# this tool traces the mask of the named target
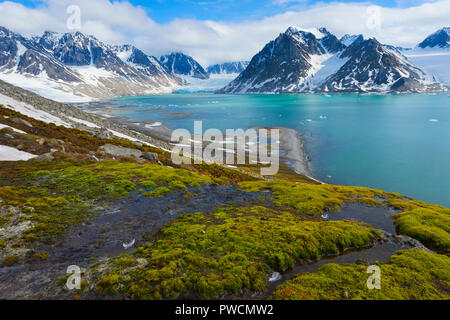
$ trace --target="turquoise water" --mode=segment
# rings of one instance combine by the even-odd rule
[[[171,129],[182,128],[193,130],[193,120],[203,120],[203,128],[217,128],[223,130],[227,128],[246,128],[254,126],[284,126],[300,130],[304,138],[306,151],[311,157],[311,168],[316,178],[330,183],[371,187],[401,193],[422,200],[450,207],[450,98],[448,94],[428,95],[229,95],[201,94],[175,94],[170,95],[119,98],[111,101],[113,106],[134,105],[114,112],[116,116],[126,116],[135,121],[149,120],[162,121]],[[181,119],[161,116],[165,113],[192,113],[189,117]]]

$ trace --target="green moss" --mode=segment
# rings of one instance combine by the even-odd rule
[[[188,189],[183,182],[179,181],[171,181],[170,183],[169,181],[168,187],[169,189],[174,190],[180,189],[181,190],[186,190]]]
[[[384,206],[378,199],[385,199],[389,206],[404,211],[391,216],[399,233],[417,239],[430,248],[444,254],[450,254],[450,209],[416,200],[412,200],[399,194],[386,192],[367,188],[326,185],[316,185],[301,183],[294,183],[278,180],[272,181],[243,182],[238,184],[248,192],[267,189],[271,190],[274,196],[274,202],[277,206],[291,208],[300,213],[320,215],[325,211],[337,211],[344,202],[353,202],[358,201],[370,206]]]
[[[152,189],[157,187],[156,183],[150,180],[146,180],[141,182],[142,187],[144,187],[146,189]]]
[[[84,222],[95,214],[94,204],[119,200],[141,187],[147,188],[151,187],[156,189],[146,194],[147,196],[162,197],[168,193],[187,189],[187,185],[192,186],[198,186],[202,183],[212,183],[212,178],[197,173],[182,169],[174,169],[152,164],[123,163],[116,161],[92,162],[86,162],[70,160],[59,160],[46,163],[36,163],[30,162],[25,165],[21,164],[16,168],[13,177],[22,185],[0,187],[0,196],[7,205],[20,206],[27,215],[29,220],[33,221],[33,227],[26,231],[23,237],[25,241],[29,243],[38,240],[44,242],[52,242],[60,235],[66,231],[68,226]],[[10,183],[12,182],[11,175],[7,171],[3,177]]]
[[[296,183],[280,180],[270,181],[243,182],[238,185],[249,192],[267,189],[271,190],[275,198],[275,204],[282,207],[294,208],[297,212],[302,213],[320,215],[326,210],[331,211],[337,211],[344,202],[353,202],[358,201],[372,205],[383,204],[373,198],[377,197],[391,199],[402,196],[394,193],[388,193],[380,190],[358,187],[337,186],[324,184],[320,185],[316,185],[305,183]]]
[[[348,248],[368,246],[378,235],[376,231],[350,221],[304,221],[300,218],[289,213],[280,213],[261,207],[249,208],[224,208],[211,214],[198,213],[179,217],[176,221],[164,227],[158,235],[157,241],[139,248],[130,255],[134,258],[144,259],[147,263],[140,266],[124,267],[124,258],[120,257],[106,263],[110,271],[98,283],[98,292],[120,293],[140,299],[174,298],[192,296],[205,298],[218,296],[225,293],[237,293],[244,289],[255,291],[265,290],[268,272],[272,270],[284,271],[300,261],[317,259],[321,256],[337,254]]]
[[[2,239],[0,239],[0,248],[6,247],[6,241]]]
[[[398,232],[409,236],[418,240],[430,248],[444,254],[450,254],[450,209],[437,205],[433,205],[423,202],[415,200],[411,201],[393,200],[389,203],[396,208],[406,210],[402,212],[392,215]]]
[[[166,194],[171,193],[171,190],[169,188],[165,187],[159,187],[154,190],[147,192],[143,194],[144,196],[152,198],[153,197],[161,198],[165,196]]]
[[[36,253],[32,255],[32,258],[35,259],[42,260],[46,260],[48,257],[48,252],[46,251],[41,251],[43,252]]]
[[[407,300],[449,299],[450,285],[450,258],[443,255],[433,254],[422,250],[410,249],[411,250],[400,251],[390,259],[389,263],[379,265],[381,269],[381,289],[369,290],[366,285],[368,277],[367,266],[352,264],[345,265],[331,264],[324,265],[315,273],[303,273],[298,275],[292,280],[286,282],[277,288],[272,295],[272,299],[314,300],[325,299],[358,299],[382,300],[386,299]]]
[[[19,256],[13,255],[11,256],[5,257],[2,262],[2,265],[5,266],[10,266],[15,264],[20,263],[21,259]]]

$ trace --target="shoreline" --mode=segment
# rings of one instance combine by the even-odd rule
[[[315,178],[312,173],[304,146],[300,131],[292,128],[277,126],[272,127],[267,126],[263,127],[251,127],[255,129],[261,128],[272,129],[280,129],[279,145],[280,149],[280,162],[282,162],[295,173],[306,177],[319,183],[323,184],[325,183]],[[107,102],[102,103],[84,104],[81,110],[108,120],[120,126],[125,127],[129,130],[135,131],[148,136],[155,137],[162,140],[166,143],[171,144],[171,134],[173,130],[169,129],[163,122],[150,120],[137,121],[133,121],[126,117],[116,117],[112,115],[114,109],[120,108],[106,108]]]

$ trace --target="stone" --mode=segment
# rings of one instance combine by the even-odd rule
[[[54,158],[53,153],[51,152],[47,153],[46,153],[35,158],[35,160],[40,162],[47,161],[52,161]]]
[[[156,153],[150,152],[148,152],[144,154],[143,157],[144,158],[148,160],[156,160],[154,161],[158,160],[158,154]]]
[[[273,272],[272,276],[270,277],[268,281],[270,282],[274,282],[280,280],[282,277],[280,273],[278,272]]]
[[[110,131],[104,128],[101,128],[99,132],[96,133],[96,136],[101,139],[111,139],[112,135]]]
[[[33,127],[32,124],[31,124],[27,121],[20,118],[13,118],[12,120],[14,123],[21,124],[25,125],[29,127]]]
[[[103,151],[108,154],[115,156],[134,156],[138,158],[141,157],[142,153],[140,150],[128,148],[123,147],[110,144],[106,144],[100,147],[99,146],[99,151]]]

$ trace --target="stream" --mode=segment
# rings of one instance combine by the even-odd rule
[[[73,292],[64,291],[54,280],[64,276],[69,265],[77,265],[85,268],[94,263],[129,252],[140,246],[153,240],[159,230],[183,213],[210,212],[217,210],[221,205],[248,206],[261,205],[269,207],[273,206],[271,192],[246,192],[233,186],[220,186],[212,184],[188,189],[192,195],[186,199],[185,192],[171,193],[162,198],[150,198],[143,196],[138,192],[134,192],[128,197],[117,204],[106,209],[102,208],[98,215],[92,220],[71,228],[64,239],[57,243],[41,248],[49,253],[48,259],[41,261],[27,260],[23,263],[7,267],[0,268],[0,299],[65,299],[73,297]],[[390,215],[396,211],[383,207],[368,207],[355,203],[342,205],[340,212],[328,213],[327,220],[341,220],[346,219],[369,223],[375,228],[381,230],[387,241],[377,241],[369,248],[354,250],[348,250],[341,255],[323,258],[315,262],[300,264],[282,274],[279,280],[267,283],[267,290],[263,293],[253,293],[245,298],[263,299],[268,298],[273,290],[284,281],[292,279],[296,274],[303,272],[313,272],[326,263],[354,263],[362,260],[369,264],[377,261],[386,262],[398,250],[413,248],[424,248],[419,242],[408,237],[395,235],[395,228]],[[125,248],[124,244],[128,244],[130,248]]]

